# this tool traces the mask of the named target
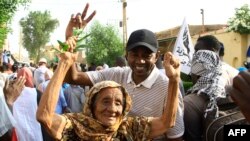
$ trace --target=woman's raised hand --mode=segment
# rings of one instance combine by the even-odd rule
[[[180,63],[179,59],[174,56],[171,52],[166,52],[164,55],[163,65],[164,65],[166,75],[167,75],[170,80],[178,80],[180,76]]]
[[[82,29],[84,29],[86,26],[92,19],[95,16],[96,12],[97,11],[93,11],[90,16],[89,16],[86,18],[85,19],[89,6],[88,2],[85,6],[84,10],[83,10],[82,14],[80,13],[75,14],[77,15],[72,14],[71,17],[71,18],[67,26],[66,31],[66,41],[69,37],[73,36],[73,28]]]

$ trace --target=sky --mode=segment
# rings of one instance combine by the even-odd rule
[[[127,17],[127,30],[128,38],[132,31],[139,29],[145,28],[155,32],[157,32],[181,25],[184,18],[186,18],[187,23],[191,25],[202,25],[202,20],[201,9],[204,9],[204,24],[227,24],[228,19],[235,15],[235,8],[239,8],[245,4],[250,5],[250,0],[171,0],[127,0],[127,6],[126,11]],[[122,19],[122,0],[33,0],[29,7],[25,9],[21,7],[16,13],[14,17],[11,25],[13,32],[8,35],[9,43],[9,47],[12,52],[17,52],[19,47],[18,43],[20,42],[20,36],[19,20],[28,15],[29,11],[43,11],[47,10],[51,12],[52,18],[58,19],[60,23],[59,27],[51,34],[51,39],[50,43],[54,43],[58,40],[64,41],[65,30],[71,14],[82,12],[87,2],[90,6],[87,15],[91,14],[94,10],[98,11],[96,15],[86,28],[88,28],[94,20],[98,20],[103,24],[112,24],[120,29],[122,36],[122,29],[119,25],[119,23]]]

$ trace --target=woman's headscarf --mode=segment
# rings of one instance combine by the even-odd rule
[[[75,113],[65,114],[72,122],[75,132],[81,139],[89,140],[94,138],[99,140],[102,136],[106,137],[107,134],[111,134],[117,131],[120,125],[130,110],[131,106],[131,99],[126,90],[119,84],[113,81],[103,81],[98,83],[97,83],[90,89],[86,95],[86,99],[84,104],[83,113]],[[94,97],[99,93],[101,89],[108,88],[108,87],[115,88],[121,88],[121,90],[123,94],[123,99],[125,99],[123,106],[123,112],[120,118],[115,125],[107,127],[97,120],[93,118],[93,114],[92,111],[91,106],[94,101]]]
[[[198,95],[203,94],[209,95],[208,96],[210,101],[206,110],[206,112],[214,109],[218,109],[216,100],[219,98],[225,98],[226,94],[225,91],[225,83],[222,76],[222,68],[219,56],[214,52],[213,51],[205,50],[200,50],[195,53],[194,54],[191,67],[191,73],[200,76],[196,83],[194,85],[191,89],[192,94],[193,93],[197,93]]]
[[[21,77],[19,76],[24,76],[26,79],[25,85],[26,87],[30,87],[33,88],[34,86],[33,80],[33,76],[32,72],[29,68],[25,67],[21,68],[19,71],[18,69],[17,78]]]

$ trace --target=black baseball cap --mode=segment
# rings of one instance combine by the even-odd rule
[[[139,29],[141,30],[137,30],[133,32],[132,32],[129,38],[127,43],[126,50],[129,51],[139,46],[143,46],[148,48],[149,49],[153,52],[157,52],[158,48],[158,42],[155,35],[152,31],[145,29]]]

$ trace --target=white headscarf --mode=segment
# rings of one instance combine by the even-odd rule
[[[194,85],[191,89],[192,94],[193,93],[197,93],[198,95],[203,94],[207,95],[209,98],[210,102],[209,102],[207,107],[206,112],[216,109],[218,110],[217,102],[218,98],[224,98],[226,97],[225,88],[225,83],[222,76],[222,67],[221,62],[219,57],[215,52],[207,50],[200,50],[195,53],[194,54],[191,67],[191,73],[200,76],[196,83]]]

